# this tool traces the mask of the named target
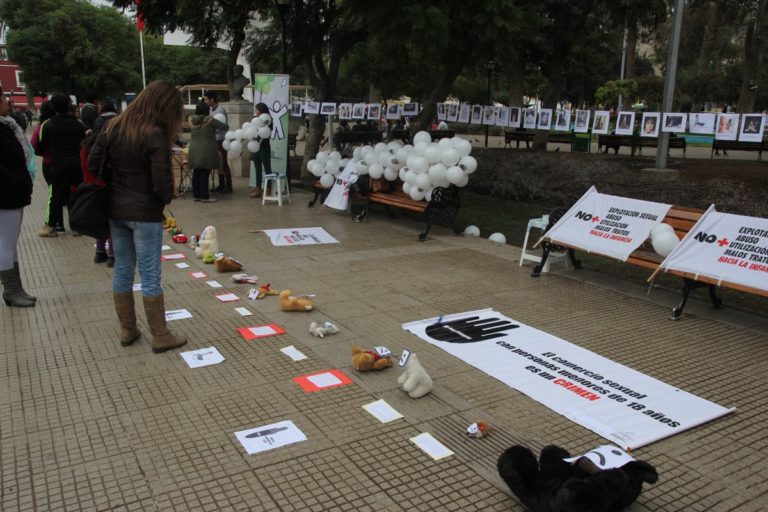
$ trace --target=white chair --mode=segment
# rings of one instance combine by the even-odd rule
[[[519,266],[523,266],[524,261],[528,260],[537,263],[541,263],[541,256],[527,252],[528,242],[531,229],[538,229],[544,232],[549,222],[549,215],[544,215],[540,218],[530,219],[527,226],[527,229],[522,248]],[[550,262],[554,259],[564,258],[566,255],[565,251],[562,253],[550,253],[546,263],[542,269],[544,273],[549,272],[549,268]]]
[[[271,173],[269,174],[263,174],[263,187],[262,204],[264,205],[268,201],[273,201],[281,205],[283,204],[283,197],[284,195],[290,205],[290,193],[286,176],[278,173]]]

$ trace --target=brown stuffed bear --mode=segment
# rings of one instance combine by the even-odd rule
[[[360,371],[381,370],[392,366],[393,362],[391,356],[381,356],[374,351],[368,351],[358,347],[352,347],[352,363],[356,370]]]
[[[283,311],[311,311],[313,308],[313,302],[304,297],[296,297],[291,295],[291,290],[284,290],[279,294],[280,300],[280,306]]]

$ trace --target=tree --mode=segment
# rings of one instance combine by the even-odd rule
[[[744,44],[744,59],[742,81],[737,107],[739,112],[750,112],[754,110],[759,88],[760,68],[764,63],[766,48],[768,44],[768,0],[759,0],[748,21],[746,36]]]
[[[9,57],[24,70],[26,84],[30,90],[42,92],[61,91],[81,97],[90,94],[101,96],[120,94],[139,83],[139,55],[138,40],[135,30],[129,21],[114,9],[107,7],[97,7],[85,1],[73,0],[3,0],[0,4],[0,15],[9,25],[7,42]],[[125,63],[136,62],[133,66]]]

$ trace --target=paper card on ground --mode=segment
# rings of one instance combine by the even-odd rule
[[[289,246],[340,243],[321,227],[309,227],[307,228],[294,228],[263,230],[274,246]]]
[[[307,356],[297,349],[292,345],[280,349],[280,351],[289,357],[294,361],[298,361],[302,360],[307,359]]]
[[[308,440],[306,436],[291,420],[284,421],[237,432],[234,433],[236,437],[248,454],[253,454],[300,442]]]
[[[183,319],[192,318],[192,314],[188,310],[184,309],[174,310],[166,311],[165,315],[166,321],[170,321]]]
[[[249,340],[282,334],[286,331],[276,324],[267,324],[269,325],[264,325],[249,327],[238,328],[237,331],[242,335],[245,340]]]
[[[214,346],[192,351],[182,352],[181,356],[191,369],[220,363],[226,359],[223,356]]]
[[[253,314],[246,308],[242,307],[238,307],[234,309],[236,310],[235,311],[241,315],[239,316],[250,316]]]
[[[221,288],[222,286],[218,281],[212,280],[210,281],[206,281],[206,284],[213,288]]]
[[[196,272],[190,272],[189,274],[192,278],[196,279],[200,279],[208,277],[208,275],[204,272],[198,271]]]
[[[381,422],[387,423],[404,417],[383,399],[381,399],[362,406],[363,408]]]
[[[429,433],[423,433],[410,439],[414,443],[423,451],[435,460],[438,460],[455,454]]]
[[[336,369],[332,369],[301,376],[291,379],[296,383],[306,392],[314,392],[346,385],[353,383],[350,379],[340,371]]]
[[[161,260],[164,261],[172,260],[185,259],[186,257],[184,254],[180,253],[174,253],[170,254],[166,254],[161,256]]]
[[[142,289],[142,287],[141,283],[135,283],[134,285],[133,283],[132,289],[134,292],[143,290]]]
[[[232,293],[227,294],[217,295],[216,294],[216,298],[220,301],[225,302],[230,302],[239,300],[239,298],[236,294]]]
[[[162,251],[171,250],[171,246],[167,245],[162,245],[161,249]]]
[[[176,267],[182,269],[188,268],[191,266],[187,263],[183,262],[179,263],[176,263]]]

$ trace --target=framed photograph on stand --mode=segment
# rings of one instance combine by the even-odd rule
[[[535,109],[531,108],[523,110],[523,129],[536,129],[536,122],[537,118]]]
[[[633,135],[634,126],[634,122],[635,112],[619,112],[615,129],[615,135]]]
[[[675,133],[682,133],[686,131],[686,126],[687,114],[683,113],[664,113],[662,117],[662,132]]]
[[[574,132],[579,133],[586,133],[589,131],[590,111],[588,110],[576,110],[575,120],[574,127]]]
[[[660,124],[660,113],[656,112],[644,112],[641,123],[640,136],[643,137],[648,137],[657,138],[659,134]]]
[[[593,116],[592,133],[597,134],[608,134],[609,129],[610,111],[595,111]]]
[[[741,142],[762,142],[765,125],[765,116],[760,113],[756,113],[752,114],[743,114],[741,120],[741,127],[738,139]]]
[[[516,107],[511,107],[510,109],[508,127],[519,128],[521,124],[521,117],[520,113],[521,109]]]
[[[549,131],[551,129],[553,112],[552,109],[541,109],[539,113],[539,117],[538,122],[536,128],[540,130],[545,130]]]

